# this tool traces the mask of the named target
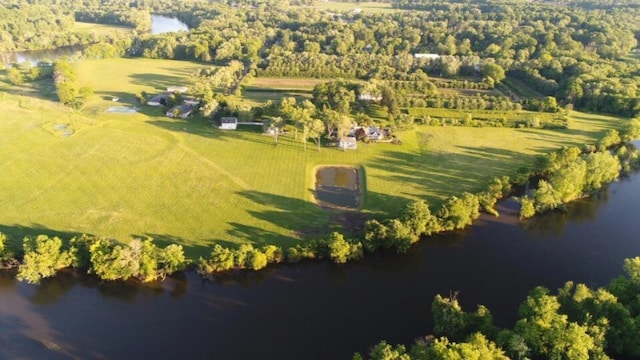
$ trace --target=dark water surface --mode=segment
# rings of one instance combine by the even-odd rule
[[[503,202],[500,218],[483,216],[470,230],[431,238],[421,242],[407,255],[377,254],[341,267],[324,261],[272,267],[261,272],[237,273],[232,277],[207,282],[192,273],[150,286],[101,282],[91,278],[65,274],[35,286],[19,283],[7,276],[0,278],[0,359],[83,359],[98,358],[121,359],[258,359],[348,359],[356,351],[363,351],[380,340],[409,343],[416,337],[429,333],[432,323],[429,308],[434,295],[458,291],[462,306],[472,311],[479,302],[489,307],[499,325],[512,327],[518,306],[532,287],[540,284],[555,290],[569,279],[595,286],[602,286],[621,273],[623,259],[640,255],[639,224],[636,214],[640,200],[640,175],[635,174],[631,178],[612,185],[609,190],[594,198],[583,200],[571,206],[568,212],[549,214],[526,223],[519,223],[507,213],[517,208],[513,202]]]

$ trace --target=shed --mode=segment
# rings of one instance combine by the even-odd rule
[[[163,93],[153,97],[153,98],[147,101],[147,105],[152,106],[157,106],[166,105],[167,101],[169,98],[169,93]]]
[[[355,137],[344,137],[340,139],[339,143],[339,147],[344,150],[348,149],[352,149],[353,150],[357,149],[357,142]]]
[[[171,117],[176,117],[176,115],[181,118],[185,119],[192,115],[194,109],[192,105],[186,104],[181,104],[183,105],[178,105],[173,107],[166,112],[166,116]]]
[[[221,120],[221,124],[218,129],[236,130],[237,128],[238,121],[237,117],[222,117]]]

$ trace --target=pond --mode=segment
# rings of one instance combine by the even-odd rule
[[[349,359],[356,350],[362,352],[382,339],[395,343],[410,343],[417,337],[429,333],[433,325],[430,308],[434,295],[458,291],[463,308],[474,311],[476,304],[484,304],[491,310],[498,325],[513,326],[519,305],[534,286],[542,285],[555,290],[569,280],[600,287],[622,273],[622,259],[640,255],[640,222],[636,220],[640,194],[640,175],[636,174],[615,184],[598,196],[571,204],[565,212],[551,213],[526,222],[519,222],[516,215],[517,203],[508,200],[500,204],[500,217],[482,216],[471,229],[427,238],[404,255],[381,252],[342,266],[323,261],[276,266],[257,272],[240,272],[205,282],[192,272],[156,284],[144,285],[102,282],[90,277],[67,273],[36,286],[19,283],[5,274],[0,279],[0,359],[134,358],[299,359]]]
[[[354,167],[340,166],[324,166],[316,169],[315,180],[315,196],[318,203],[323,207],[336,208],[349,208],[354,209],[359,207],[361,196],[360,181],[361,183],[360,175],[358,169]]]
[[[184,23],[174,17],[168,17],[159,15],[155,15],[151,15],[152,20],[152,24],[151,33],[153,35],[165,33],[170,32],[185,31],[189,31],[189,27]]]

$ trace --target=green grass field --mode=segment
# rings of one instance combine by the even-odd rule
[[[190,256],[204,255],[213,242],[292,245],[304,238],[341,228],[340,215],[317,207],[312,200],[313,167],[320,165],[338,164],[360,166],[366,171],[366,190],[362,212],[368,216],[394,216],[410,199],[423,198],[437,206],[447,196],[467,191],[478,191],[493,177],[511,173],[519,166],[531,163],[535,156],[565,145],[593,143],[609,128],[621,126],[622,120],[574,112],[570,129],[559,131],[495,128],[436,127],[421,126],[398,135],[404,144],[359,144],[358,150],[345,152],[324,146],[319,153],[310,142],[304,152],[302,141],[281,135],[278,147],[271,138],[250,127],[225,132],[211,127],[206,119],[177,120],[165,117],[159,109],[142,107],[140,113],[129,115],[104,113],[107,107],[115,105],[106,96],[120,96],[120,105],[134,102],[134,95],[141,90],[160,91],[170,85],[187,84],[190,71],[203,65],[186,62],[138,59],[111,59],[76,63],[80,80],[94,88],[96,94],[82,111],[74,111],[49,101],[0,93],[0,109],[3,115],[0,125],[0,172],[0,230],[14,236],[42,233],[57,234],[89,233],[127,240],[132,236],[151,236],[160,241],[184,244]]]
[[[276,103],[285,97],[294,97],[300,99],[312,99],[312,91],[315,86],[322,83],[332,81],[332,79],[302,78],[281,78],[259,77],[253,79],[247,83],[242,85],[242,99],[246,101],[251,105],[258,105],[270,100]]]
[[[92,23],[80,22],[76,22],[73,27],[72,30],[76,32],[86,32],[94,34],[98,36],[112,35],[116,33],[122,33],[120,34],[128,33],[132,32],[132,29],[127,27],[121,26],[109,25]]]
[[[245,87],[248,90],[252,90],[256,89],[263,90],[302,90],[311,91],[317,85],[323,83],[332,81],[333,79],[303,78],[283,78],[259,77],[251,80]]]

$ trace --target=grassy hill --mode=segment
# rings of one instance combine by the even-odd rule
[[[206,119],[197,117],[187,120],[166,118],[157,108],[141,107],[141,112],[132,115],[103,113],[107,107],[114,105],[108,98],[117,94],[122,102],[134,105],[134,95],[140,91],[159,91],[170,85],[187,84],[189,71],[202,65],[185,62],[138,59],[116,59],[77,63],[79,79],[94,88],[96,94],[81,111],[73,111],[50,101],[12,95],[6,90],[0,90],[0,135],[0,208],[0,230],[15,236],[42,233],[90,233],[126,240],[133,236],[148,236],[185,245],[190,256],[201,255],[215,242],[292,245],[307,236],[326,233],[343,225],[338,214],[321,209],[314,204],[311,186],[314,166],[325,164],[358,165],[365,170],[367,191],[361,212],[367,216],[392,216],[411,199],[422,198],[437,206],[447,196],[467,191],[478,191],[493,177],[511,173],[519,166],[531,163],[535,156],[565,145],[593,143],[608,129],[623,124],[620,119],[573,112],[568,130],[443,127],[420,126],[398,134],[404,144],[359,144],[358,150],[345,152],[324,146],[319,153],[310,142],[304,152],[301,140],[281,136],[277,147],[271,138],[250,127],[228,132],[211,127]]]

